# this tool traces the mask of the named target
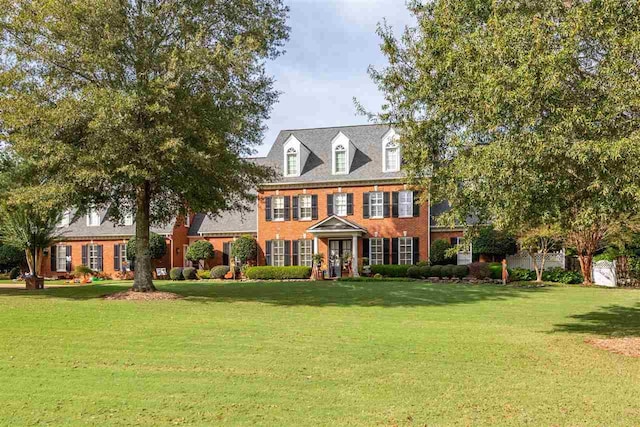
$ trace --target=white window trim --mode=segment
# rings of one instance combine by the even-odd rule
[[[413,255],[413,238],[411,237],[400,237],[398,240],[398,264],[401,265],[412,265],[414,264]],[[402,246],[410,246],[409,247],[409,263],[402,263],[401,260],[402,251],[401,250]],[[410,243],[407,245],[406,243],[403,245],[403,239],[406,242],[407,239]],[[406,257],[406,252],[405,255]]]
[[[302,163],[308,158],[308,150],[295,136],[291,135],[285,142],[283,145],[283,157],[282,172],[284,177],[293,177],[300,176],[304,165]],[[294,171],[288,170],[288,154],[291,152],[296,154],[296,167]]]
[[[86,222],[88,227],[95,227],[100,226],[101,219],[100,216],[99,212],[94,209],[91,209],[87,214],[86,218]],[[91,217],[94,216],[98,219],[96,224],[92,224]]]
[[[99,253],[98,249],[99,245],[97,244],[89,244],[87,250],[87,259],[88,267],[95,271],[100,271],[98,263],[99,259]],[[95,256],[92,256],[92,252],[95,252]],[[93,259],[94,261],[95,259],[95,267],[94,264]]]
[[[380,219],[384,218],[384,194],[385,193],[377,191],[379,192],[371,192],[369,195],[369,218],[372,219]],[[381,199],[381,214],[379,215],[373,215],[374,207],[374,205],[372,201],[373,200],[371,196],[374,194],[378,195],[380,195]]]
[[[332,175],[346,175],[350,173],[350,169],[352,144],[351,143],[347,136],[340,132],[332,141],[331,150],[332,148]],[[340,147],[341,145],[344,149],[345,159],[345,170],[339,173],[336,169],[337,162],[336,153],[338,147]]]
[[[272,199],[272,207],[271,205],[272,213],[272,221],[279,222],[281,222],[285,220],[285,209],[284,196],[273,196]],[[283,213],[282,218],[276,218],[275,214],[276,208],[276,200],[281,200],[282,202],[282,208],[281,208]]]
[[[66,264],[67,264],[66,246],[64,245],[57,245],[55,246],[56,254],[56,272],[67,272]],[[61,259],[64,260],[62,269],[60,266],[61,260]],[[60,255],[60,250],[62,250],[63,254],[62,258]]]
[[[285,266],[285,240],[272,240],[272,249],[271,262],[272,266]],[[281,256],[282,263],[276,263],[276,259]],[[278,253],[275,251],[278,246]]]
[[[369,264],[372,265],[379,265],[373,263],[374,258],[373,255],[373,242],[379,243],[380,249],[380,259],[381,263],[379,264],[384,264],[384,242],[383,238],[371,238],[369,242]]]
[[[291,147],[286,150],[285,155],[285,176],[289,177],[294,176],[299,176],[299,151],[294,148],[295,147]],[[289,158],[294,156],[295,160],[295,167],[292,171],[289,167]]]
[[[307,239],[302,239],[304,240],[299,240],[298,248],[299,254],[298,254],[300,262],[298,263],[301,265],[312,267],[313,257],[313,240]],[[306,248],[307,246],[308,260],[309,261],[308,265],[303,263],[303,244]]]
[[[383,157],[382,162],[383,172],[396,172],[400,171],[402,162],[402,150],[400,144],[398,143],[399,137],[395,130],[391,129],[385,135],[382,140],[382,147]],[[389,144],[391,144],[398,147],[398,155],[397,167],[394,169],[387,169],[387,149]]]
[[[300,195],[298,199],[298,219],[302,221],[311,221],[313,216],[313,214],[312,195],[311,195],[305,194],[307,195]],[[304,207],[304,209],[308,209],[309,214],[308,216],[304,216],[302,215],[303,209],[303,200],[308,200],[308,207]]]
[[[413,196],[413,191],[400,191],[398,194],[398,218],[413,218],[413,207],[414,203]],[[402,208],[403,204],[401,199],[403,194],[409,194],[409,202],[405,203],[408,207],[405,206],[406,209],[408,209],[408,213],[402,214]]]
[[[128,213],[130,214],[126,214],[123,219],[123,224],[126,226],[132,226],[134,222],[134,218],[132,213]]]
[[[334,193],[333,198],[333,211],[334,215],[338,216],[343,217],[348,215],[348,198],[347,193]],[[338,205],[337,200],[339,199],[343,199],[344,201],[344,209],[343,213],[338,212]]]

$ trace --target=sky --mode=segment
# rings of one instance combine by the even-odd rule
[[[282,93],[266,124],[268,128],[262,145],[258,150],[257,156],[266,155],[280,130],[350,125],[367,123],[367,118],[357,114],[353,99],[357,98],[368,111],[378,111],[384,98],[366,72],[370,64],[378,68],[385,65],[386,61],[379,48],[380,40],[375,31],[378,23],[385,19],[397,33],[413,22],[403,0],[284,0],[290,9],[288,24],[291,28],[289,43],[285,45],[286,54],[267,64],[267,71],[276,78],[275,88]]]

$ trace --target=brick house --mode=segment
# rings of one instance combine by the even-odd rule
[[[447,207],[419,203],[419,194],[406,185],[401,169],[402,155],[395,129],[386,125],[355,126],[281,131],[267,156],[254,161],[276,169],[278,178],[257,188],[258,199],[254,210],[246,213],[226,213],[214,218],[198,213],[192,214],[187,222],[179,220],[153,231],[167,238],[168,252],[164,259],[156,261],[156,267],[182,267],[190,264],[184,257],[188,246],[196,240],[205,239],[213,243],[215,255],[200,266],[208,268],[227,264],[234,238],[246,234],[256,237],[259,246],[258,265],[310,265],[313,253],[323,253],[330,275],[337,276],[345,273],[345,253],[351,254],[352,269],[356,274],[363,258],[367,258],[370,264],[412,264],[428,259],[431,240],[442,238],[455,242],[462,234],[462,230],[437,226],[437,215]],[[126,242],[136,231],[130,218],[123,224],[114,224],[99,211],[84,218],[70,218],[66,224],[65,241],[52,248],[44,270],[47,277],[73,270],[76,265],[84,264],[110,275],[123,269]]]

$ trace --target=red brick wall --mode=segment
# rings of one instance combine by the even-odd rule
[[[420,260],[428,259],[427,237],[428,233],[428,211],[426,203],[420,206],[420,216],[409,218],[364,219],[363,214],[363,193],[376,191],[374,185],[367,186],[342,187],[342,193],[354,193],[354,214],[344,218],[359,225],[368,230],[368,234],[365,238],[375,237],[377,231],[378,237],[385,238],[403,237],[405,231],[407,237],[420,237]],[[330,188],[306,188],[306,194],[313,195],[318,195],[318,219],[309,221],[292,220],[288,221],[265,221],[265,197],[276,196],[276,190],[260,191],[258,205],[258,241],[260,248],[259,261],[261,265],[265,263],[263,251],[267,240],[276,239],[276,233],[282,240],[292,240],[303,239],[305,233],[308,228],[327,217],[327,195],[338,193],[338,187]],[[405,186],[400,184],[393,185],[379,185],[377,191],[386,192],[401,191],[405,190]],[[280,190],[277,195],[284,196],[293,196],[305,194],[300,188],[293,190]],[[327,239],[319,239],[318,251],[326,255],[328,251]],[[362,258],[362,242],[359,238],[359,257]],[[306,239],[313,239],[313,235],[307,232]]]

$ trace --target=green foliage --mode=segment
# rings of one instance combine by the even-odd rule
[[[184,267],[182,271],[182,275],[185,280],[196,280],[197,278],[197,269],[193,267]]]
[[[430,262],[432,265],[439,264],[446,264],[451,262],[452,258],[447,255],[447,251],[452,247],[448,241],[444,239],[437,239],[431,244],[430,257]]]
[[[255,280],[257,279],[266,280],[275,280],[298,279],[308,279],[311,274],[311,268],[304,266],[285,266],[281,267],[271,266],[259,266],[247,268],[246,275],[249,279]]]
[[[619,257],[623,255],[619,249],[610,246],[605,249],[602,253],[595,256],[594,257],[594,262],[600,261],[603,260],[610,261],[614,261]]]
[[[546,270],[543,274],[543,280],[549,282],[554,282],[568,284],[578,284],[583,282],[583,276],[578,272],[564,270],[561,268],[551,268],[553,269]]]
[[[490,273],[490,278],[493,279],[498,280],[502,279],[502,265],[499,263],[489,263],[488,265]]]
[[[492,226],[488,226],[480,229],[477,237],[473,241],[473,253],[478,254],[496,256],[502,257],[508,255],[515,254],[517,251],[517,243],[514,236],[506,232],[497,230]]]
[[[7,269],[26,264],[25,251],[11,246],[0,243],[0,269]]]
[[[232,247],[231,252],[231,256],[238,258],[243,265],[248,261],[252,260],[256,260],[257,256],[257,249],[258,245],[254,237],[250,235],[243,235],[234,241]]]
[[[454,266],[453,271],[454,276],[461,279],[467,277],[469,274],[469,268],[465,265],[458,265]]]
[[[164,237],[159,235],[155,233],[150,233],[149,238],[149,252],[152,259],[160,259],[166,255],[167,249],[166,241]],[[134,235],[127,243],[127,259],[135,262],[136,254],[136,238]]]
[[[223,279],[226,274],[230,271],[230,266],[221,265],[219,266],[213,267],[210,272],[211,278],[214,279]]]
[[[489,278],[491,275],[491,271],[488,263],[482,262],[475,262],[468,265],[469,273],[473,278],[481,280]]]
[[[93,274],[93,270],[89,267],[81,264],[74,267],[74,274],[77,276],[83,276],[83,277],[88,275]]]
[[[19,267],[14,267],[10,270],[9,274],[9,278],[12,280],[14,280],[18,278],[20,274],[21,271]]]
[[[377,265],[371,265],[371,271],[373,275],[379,274],[386,277],[407,277],[407,270],[412,266],[408,265],[390,265],[392,264],[386,265],[379,264]]]
[[[444,278],[451,278],[455,277],[455,272],[454,265],[444,265],[441,270],[443,279]]]
[[[211,277],[210,270],[199,270],[198,269],[197,274],[198,279],[210,279]]]
[[[634,256],[628,258],[629,273],[633,279],[640,280],[640,256]]]
[[[419,279],[423,277],[422,274],[422,268],[417,266],[411,266],[411,267],[407,269],[407,277]]]
[[[509,277],[511,281],[531,281],[536,280],[536,272],[528,269],[516,268],[514,269],[509,269]]]
[[[175,267],[170,270],[169,275],[170,279],[174,281],[177,281],[184,280],[183,271],[183,269],[179,267]]]
[[[213,246],[209,241],[205,240],[198,240],[189,246],[187,250],[186,255],[187,260],[197,263],[199,263],[199,261],[209,259],[214,257],[214,250]]]
[[[443,266],[441,265],[432,265],[430,269],[430,275],[433,277],[442,277],[443,271],[442,272]]]

